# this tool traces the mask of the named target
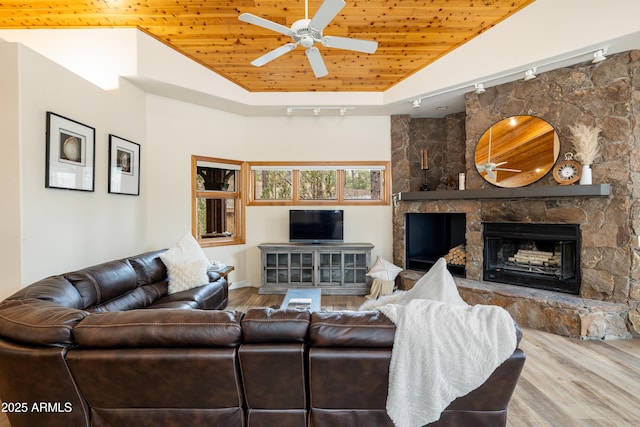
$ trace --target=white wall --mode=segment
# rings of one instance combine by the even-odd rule
[[[4,139],[0,146],[3,207],[0,248],[2,267],[6,280],[0,286],[0,298],[6,297],[19,288],[47,276],[154,249],[171,246],[191,228],[191,154],[238,160],[326,161],[339,160],[390,160],[390,125],[388,117],[244,117],[172,99],[146,94],[126,81],[121,79],[119,94],[109,93],[20,44],[0,42],[0,88],[3,94],[0,100],[1,121]],[[95,128],[95,192],[85,192],[45,188],[46,111],[50,111]],[[205,249],[209,258],[236,266],[232,282],[260,284],[260,260],[257,245],[263,242],[285,242],[288,238],[288,207],[247,207],[247,244]],[[141,197],[108,194],[108,137],[110,133],[141,144]],[[374,254],[392,258],[391,206],[357,207],[345,207],[345,240],[349,242],[370,242],[375,245]]]
[[[7,165],[11,177],[3,182],[3,195],[20,192],[19,219],[15,219],[17,207],[11,207],[13,211],[7,219],[14,229],[8,239],[0,241],[0,252],[13,254],[20,250],[20,258],[16,264],[21,270],[19,281],[1,281],[0,296],[5,296],[16,290],[16,283],[23,286],[47,276],[138,253],[146,248],[145,220],[146,215],[144,179],[141,197],[107,194],[108,133],[140,143],[142,148],[142,171],[145,169],[145,127],[144,94],[134,87],[124,83],[119,96],[112,95],[23,46],[11,43],[0,43],[0,60],[3,70],[15,70],[19,83],[18,99],[11,100],[3,95],[0,105],[11,104],[7,106],[10,113],[2,119],[11,120],[6,129],[12,137],[4,139],[2,164]],[[95,128],[95,192],[84,192],[45,188],[45,154],[46,114],[48,110]],[[2,272],[14,267],[15,256],[2,257]],[[18,246],[14,234],[18,229],[21,233]],[[12,170],[19,160],[19,175]],[[18,136],[11,129],[17,125]],[[5,93],[16,93],[14,89]]]
[[[0,56],[2,65],[0,67],[0,126],[2,137],[0,144],[0,196],[2,203],[0,210],[0,264],[3,278],[0,282],[0,299],[5,297],[19,289],[21,281],[20,261],[21,243],[20,233],[21,227],[20,214],[21,210],[20,193],[21,184],[20,175],[20,166],[21,158],[20,147],[18,143],[20,137],[19,126],[19,116],[17,107],[19,96],[18,58],[18,45],[0,42]]]
[[[246,161],[291,161],[390,160],[390,121],[388,117],[242,117],[166,98],[149,95],[147,104],[148,138],[151,152],[148,178],[153,184],[150,189],[148,229],[149,243],[152,247],[172,246],[191,227],[190,158],[191,154]],[[237,267],[230,279],[234,282],[248,282],[256,285],[260,283],[260,256],[257,245],[264,242],[286,242],[288,238],[288,207],[269,206],[253,207],[246,208],[246,244],[205,249],[209,258]],[[391,206],[366,207],[362,206],[349,206],[345,209],[345,242],[370,242],[375,245],[374,254],[391,258],[392,252]]]

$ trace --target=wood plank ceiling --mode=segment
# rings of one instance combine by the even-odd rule
[[[384,91],[528,5],[535,0],[347,0],[347,4],[324,31],[324,35],[340,36],[374,40],[379,44],[377,52],[373,55],[319,46],[330,75],[319,79],[314,76],[301,46],[260,68],[249,65],[252,60],[290,41],[290,37],[238,21],[238,15],[247,12],[289,27],[296,21],[305,17],[305,2],[301,0],[258,0],[252,1],[174,0],[0,0],[0,29],[44,28],[101,28],[132,27],[140,29],[190,58],[252,92],[283,91]],[[309,18],[313,17],[322,0],[309,0]]]

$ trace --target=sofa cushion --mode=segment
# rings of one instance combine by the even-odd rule
[[[144,308],[152,302],[147,296],[143,288],[137,288],[106,302],[89,307],[85,310],[92,312],[120,311]]]
[[[378,311],[350,311],[328,312],[321,311],[311,313],[311,324],[309,330],[309,335],[312,346],[325,347],[359,347],[392,348],[395,334],[395,326],[388,318]]]
[[[168,290],[169,294],[193,288],[208,283],[209,279],[207,274],[210,263],[206,256],[197,242],[190,234],[185,234],[176,246],[159,255],[166,267],[167,267],[169,280],[169,286]]]
[[[0,303],[0,336],[18,342],[46,346],[65,346],[74,344],[72,333],[73,327],[84,318],[89,315],[86,311],[65,307],[52,302],[36,299],[27,299],[19,300],[6,300]]]
[[[142,287],[156,283],[166,279],[167,275],[167,270],[165,265],[160,258],[160,255],[167,251],[165,249],[148,252],[128,258],[129,263],[131,264],[135,271],[138,279],[138,285]]]
[[[123,295],[137,287],[137,277],[135,271],[129,262],[125,259],[112,261],[86,268],[78,271],[65,274],[64,276],[78,291],[82,298],[82,309],[97,305]]]
[[[90,314],[73,329],[73,335],[77,344],[82,347],[111,348],[159,347],[237,347],[242,337],[240,323],[241,313],[233,311],[191,310],[131,310],[123,312],[111,312]]]
[[[225,291],[227,282],[222,279],[215,282],[210,283],[206,285],[197,287],[163,296],[151,304],[148,308],[188,308],[215,309],[219,308],[224,302],[226,298]]]
[[[52,276],[32,284],[20,290],[6,300],[12,300],[37,299],[50,302],[65,307],[79,309],[84,309],[84,304],[81,295],[75,287],[66,279],[62,276]]]
[[[268,308],[256,308],[254,309],[249,309],[245,314],[241,322],[243,332],[244,342],[248,343],[305,342],[310,321],[310,313],[305,310],[276,310]]]

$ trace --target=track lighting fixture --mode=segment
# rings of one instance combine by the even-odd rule
[[[486,90],[483,83],[476,83],[475,86],[475,90],[476,94],[481,94],[485,92],[486,92]]]
[[[530,69],[526,71],[525,70],[525,74],[524,81],[528,81],[536,78],[536,74],[534,73],[538,70],[536,69],[538,68],[534,67]]]
[[[416,109],[421,107],[421,99],[419,98],[417,99],[415,99],[412,103],[412,108],[414,108]]]
[[[329,107],[286,107],[286,116],[293,116],[296,111],[311,111],[313,116],[320,116],[323,111],[336,111],[341,116],[345,116],[348,111],[356,108],[354,107],[347,107],[333,106]]]
[[[600,49],[593,54],[594,58],[592,61],[593,64],[598,63],[603,61],[607,59],[605,55],[606,51],[606,49]]]

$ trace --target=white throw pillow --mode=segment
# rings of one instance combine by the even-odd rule
[[[403,269],[386,260],[378,256],[378,257],[375,263],[372,267],[366,274],[368,276],[386,281],[390,281],[395,280],[397,276]]]
[[[160,258],[167,268],[169,281],[168,292],[170,294],[200,286],[209,283],[209,278],[207,273],[210,263],[200,246],[190,233],[186,233],[183,237],[174,247],[161,254]]]

